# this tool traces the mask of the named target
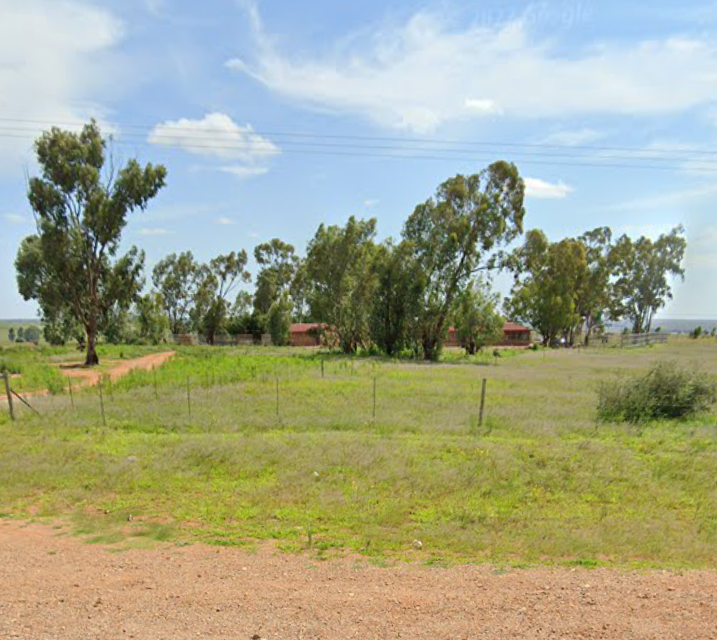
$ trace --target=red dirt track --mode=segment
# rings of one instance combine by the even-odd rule
[[[283,554],[266,547],[257,552],[197,545],[179,548],[169,544],[114,553],[99,545],[88,545],[48,526],[0,520],[0,637],[45,640],[138,638],[143,640],[228,639],[466,639],[656,639],[717,639],[717,572],[638,572],[608,569],[536,568],[502,572],[487,566],[431,568],[416,564],[379,568],[357,558],[319,561],[304,555]]]

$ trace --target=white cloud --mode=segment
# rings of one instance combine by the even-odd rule
[[[3,218],[8,222],[12,224],[25,224],[30,222],[30,218],[24,215],[12,213],[3,214]]]
[[[256,133],[250,124],[242,125],[237,124],[227,115],[220,113],[209,113],[199,120],[195,120],[183,118],[175,121],[167,121],[156,126],[148,136],[148,141],[153,144],[179,148],[189,153],[206,157],[237,162],[242,164],[219,166],[218,170],[242,177],[248,177],[265,173],[269,170],[263,163],[280,152],[279,148],[268,139]]]
[[[498,115],[502,115],[503,111],[493,100],[485,99],[481,99],[467,98],[464,102],[465,108],[478,114],[490,115],[494,114]]]
[[[591,128],[571,129],[560,130],[543,137],[539,140],[539,144],[565,146],[578,146],[588,144],[597,140],[604,138],[604,134]]]
[[[273,91],[313,107],[357,114],[383,125],[426,132],[446,122],[494,114],[498,108],[507,116],[526,118],[563,117],[590,114],[664,114],[715,103],[714,83],[717,76],[717,45],[706,40],[675,38],[634,43],[587,43],[582,51],[567,53],[557,41],[532,37],[523,19],[488,27],[479,24],[455,25],[437,14],[421,11],[399,27],[375,27],[368,38],[365,33],[337,40],[334,49],[309,56],[279,51],[273,38],[264,32],[256,6],[249,5],[249,15],[257,43],[253,60],[229,59],[225,66],[251,76]]]
[[[51,124],[86,121],[91,115],[100,118],[106,110],[98,100],[117,91],[127,78],[119,78],[119,68],[112,50],[123,38],[123,25],[110,11],[75,0],[1,0],[0,9],[0,117],[10,119],[5,125],[12,127],[19,138],[4,138],[0,147],[0,171],[18,171],[32,159],[32,140]]]
[[[367,208],[371,208],[376,206],[380,203],[378,199],[368,199],[364,201],[364,206]]]
[[[561,181],[556,183],[552,183],[536,178],[529,177],[524,179],[526,188],[526,196],[530,198],[541,199],[562,199],[566,197],[575,190],[570,186]]]
[[[268,171],[268,167],[256,166],[229,165],[220,167],[219,170],[225,173],[228,173],[240,177],[248,177],[266,174]]]
[[[165,228],[141,228],[139,234],[145,236],[159,236],[168,235],[172,232]]]
[[[233,225],[234,221],[230,218],[226,217],[220,217],[215,220],[216,224],[225,225]]]

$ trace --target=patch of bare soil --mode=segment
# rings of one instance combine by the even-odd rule
[[[0,638],[49,639],[123,638],[180,640],[192,638],[261,639],[503,639],[593,638],[622,640],[680,638],[692,640],[717,638],[717,572],[699,571],[679,573],[656,571],[642,573],[609,569],[559,569],[543,568],[502,572],[487,566],[463,566],[445,569],[413,565],[379,568],[355,558],[320,562],[305,556],[284,554],[265,548],[257,553],[198,545],[180,548],[167,544],[115,554],[98,545],[87,545],[45,526],[0,522]]]

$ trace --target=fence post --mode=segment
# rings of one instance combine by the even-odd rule
[[[373,419],[375,422],[376,418],[376,399],[377,383],[377,379],[375,375],[374,374],[373,381]]]
[[[102,392],[103,383],[101,379],[98,383],[99,394],[100,398],[101,413],[103,425],[104,426],[106,427],[106,420],[104,407],[103,396],[103,390]]]
[[[73,410],[75,407],[74,403],[73,388],[72,390],[71,376],[68,376],[68,383],[69,393],[71,401],[71,406]]]
[[[322,356],[321,361],[321,372],[322,380],[324,377],[324,359]]]
[[[190,386],[190,379],[188,375],[187,377],[187,398],[188,414],[191,418],[191,405]]]
[[[277,374],[276,379],[276,416],[278,420],[280,417],[279,394],[279,379]]]
[[[482,427],[483,423],[483,418],[485,402],[487,379],[483,378],[482,382],[481,395],[479,415],[479,427]]]
[[[10,388],[9,375],[7,371],[3,371],[3,375],[8,402],[9,409],[11,420],[15,420],[12,396]]]
[[[114,402],[114,398],[112,380],[110,375],[108,373],[107,382],[108,380],[110,398],[111,402]]]
[[[155,399],[159,399],[157,385],[157,376],[156,367],[153,367],[153,373],[154,387]]]

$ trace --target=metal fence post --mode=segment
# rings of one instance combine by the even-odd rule
[[[15,419],[12,395],[10,388],[9,375],[7,371],[3,371],[3,375],[7,396],[10,415],[13,422]]]
[[[483,418],[485,402],[487,379],[483,378],[482,382],[481,395],[479,415],[479,427],[481,427],[483,423]]]

